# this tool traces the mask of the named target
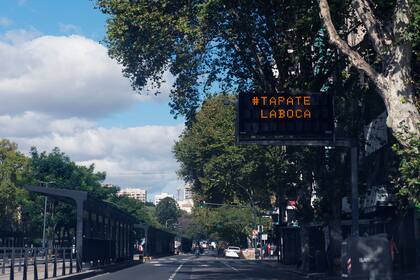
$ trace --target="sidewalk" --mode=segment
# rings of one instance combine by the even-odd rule
[[[418,266],[416,271],[410,272],[406,272],[394,273],[393,278],[393,280],[416,280],[420,279],[420,266]]]
[[[98,267],[88,268],[83,269],[81,272],[75,272],[75,264],[74,267],[74,273],[70,274],[68,262],[66,265],[66,274],[62,276],[62,268],[61,263],[57,270],[57,277],[52,277],[52,268],[49,267],[49,279],[56,280],[60,279],[71,280],[77,280],[95,276],[101,274],[118,270],[142,263],[139,261],[133,260],[119,263],[115,263],[108,265]],[[38,279],[44,279],[44,264],[38,264]],[[33,280],[34,278],[33,266],[29,266],[28,269],[27,280]],[[23,271],[19,271],[16,267],[14,275],[14,279],[23,279]],[[10,274],[0,275],[0,280],[10,280]]]
[[[282,270],[302,276],[308,279],[325,280],[342,280],[343,278],[336,276],[330,276],[325,273],[307,273],[297,269],[295,265],[286,265],[281,263],[277,263],[277,260],[269,259],[262,260],[256,260],[267,266],[280,268]],[[393,274],[393,280],[420,280],[420,268],[418,266],[417,271],[409,272],[397,272]]]

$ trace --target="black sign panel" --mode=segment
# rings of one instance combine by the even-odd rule
[[[237,142],[240,143],[270,141],[295,140],[302,140],[306,141],[315,140],[327,140],[332,139],[334,126],[333,117],[333,110],[332,95],[325,93],[310,93],[307,92],[299,94],[281,93],[276,94],[262,93],[239,93],[237,136]]]

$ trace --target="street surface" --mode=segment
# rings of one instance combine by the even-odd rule
[[[191,255],[172,256],[153,260],[149,262],[110,273],[95,276],[87,279],[102,280],[133,280],[137,279],[146,280],[192,280],[196,279],[217,280],[229,279],[230,280],[249,280],[253,279],[257,280],[264,279],[293,280],[300,280],[305,278],[292,272],[287,272],[277,267],[274,261],[259,261],[232,259],[218,258],[210,252],[198,257]]]

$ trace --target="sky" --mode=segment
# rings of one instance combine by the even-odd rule
[[[184,119],[175,119],[170,115],[169,94],[174,78],[170,73],[164,73],[165,82],[159,90],[163,93],[158,96],[137,93],[133,91],[128,80],[122,74],[120,65],[108,57],[106,45],[102,44],[106,30],[106,17],[97,10],[91,0],[0,0],[0,138],[7,138],[17,143],[20,151],[27,154],[33,145],[40,151],[50,152],[56,146],[78,164],[87,165],[94,163],[97,171],[104,171],[108,174],[105,182],[124,187],[134,187],[143,188],[148,191],[148,200],[152,200],[154,195],[161,192],[176,193],[176,189],[184,184],[175,174],[179,166],[172,153],[172,148],[184,127]]]

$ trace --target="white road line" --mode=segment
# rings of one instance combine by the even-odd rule
[[[173,274],[170,276],[168,280],[173,280],[175,278],[176,274],[182,267],[185,263],[187,261],[184,261],[184,262],[180,264]]]

